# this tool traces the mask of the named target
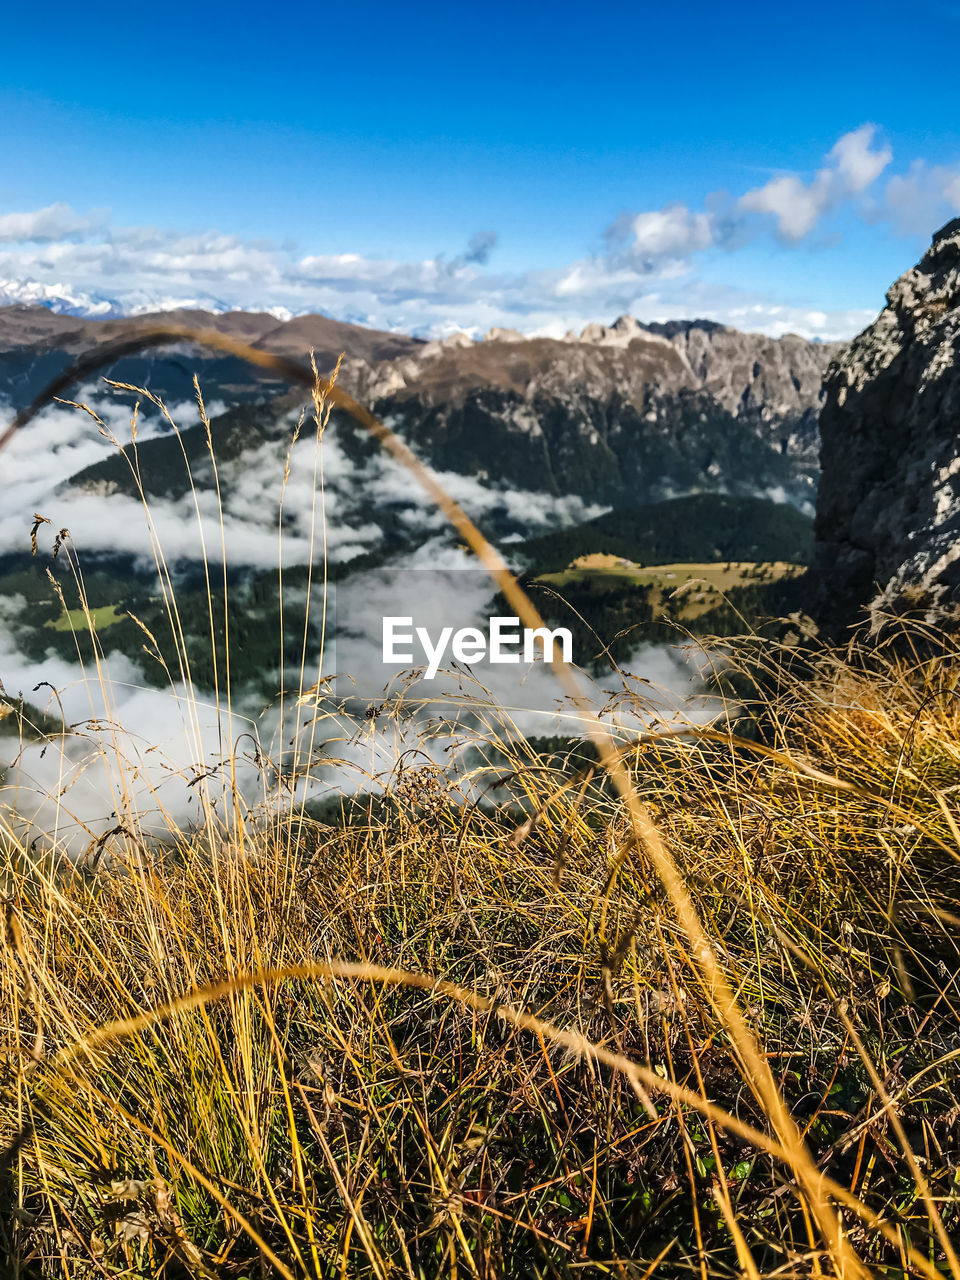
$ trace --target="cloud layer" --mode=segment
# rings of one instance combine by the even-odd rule
[[[502,733],[520,728],[531,733],[577,733],[578,720],[543,664],[486,670],[486,694],[468,678],[455,677],[426,688],[407,682],[404,717],[382,716],[375,725],[363,713],[369,699],[384,700],[380,618],[415,607],[419,626],[445,616],[452,598],[460,621],[480,620],[491,612],[494,586],[449,533],[443,514],[411,486],[408,473],[385,453],[357,459],[340,443],[334,423],[323,433],[323,520],[318,505],[318,451],[315,437],[306,431],[289,454],[282,439],[220,465],[224,539],[214,490],[150,501],[149,510],[122,493],[95,493],[70,485],[71,474],[106,457],[113,448],[89,417],[76,409],[54,405],[14,437],[5,456],[8,505],[0,516],[0,547],[27,551],[32,510],[70,528],[72,552],[124,551],[149,561],[157,545],[168,563],[198,556],[202,545],[215,560],[224,546],[233,566],[288,567],[316,561],[322,544],[333,561],[345,562],[382,542],[384,519],[401,517],[411,536],[411,549],[397,553],[387,569],[337,583],[321,671],[342,676],[321,708],[324,719],[315,726],[294,708],[282,725],[276,704],[264,711],[262,691],[234,690],[232,707],[218,706],[213,691],[149,687],[136,661],[116,653],[84,668],[50,652],[39,662],[22,655],[14,639],[23,598],[0,598],[0,679],[7,698],[23,694],[81,729],[64,741],[23,746],[9,734],[12,721],[0,722],[0,849],[4,844],[5,805],[16,804],[18,832],[51,835],[76,855],[134,811],[140,832],[159,836],[199,822],[197,778],[204,777],[221,811],[231,790],[221,773],[223,745],[245,738],[237,783],[249,805],[262,800],[264,781],[246,745],[256,739],[271,759],[290,758],[291,732],[324,751],[309,794],[316,796],[378,784],[414,746],[445,767],[452,764],[485,716]],[[698,694],[695,672],[668,650],[644,650],[627,685],[632,696],[622,708],[623,687],[612,676],[589,689],[593,704],[629,731],[677,713],[703,717],[711,705]],[[531,532],[582,521],[603,511],[574,497],[495,489],[472,477],[440,473],[439,480],[476,520],[515,524]],[[129,439],[129,399],[86,388],[81,394],[117,438]],[[145,441],[164,430],[156,414],[140,419],[138,438]],[[181,427],[196,421],[196,405],[182,404],[170,408]],[[311,598],[316,617],[322,609],[322,588],[315,584]],[[279,503],[282,494],[284,537],[278,546]],[[49,527],[40,542],[49,549]]]
[[[357,253],[304,252],[286,244],[211,231],[190,233],[146,227],[116,227],[99,211],[81,215],[62,202],[29,212],[0,212],[0,301],[35,302],[85,314],[135,313],[181,305],[269,310],[280,317],[312,310],[382,328],[438,337],[461,328],[478,336],[493,325],[552,335],[627,311],[647,320],[699,315],[778,335],[789,330],[821,338],[849,337],[871,313],[854,306],[828,312],[782,296],[737,290],[735,265],[723,268],[731,284],[708,283],[698,275],[698,263],[711,256],[720,261],[749,245],[766,244],[774,255],[804,244],[814,248],[837,236],[837,216],[851,214],[870,224],[885,221],[896,234],[930,233],[960,209],[960,164],[931,166],[919,159],[895,171],[893,152],[874,124],[865,124],[837,139],[813,174],[782,172],[738,195],[708,192],[700,209],[680,203],[622,214],[599,238],[605,247],[576,261],[528,271],[497,270],[497,232],[477,230],[459,254],[416,260],[376,258]]]

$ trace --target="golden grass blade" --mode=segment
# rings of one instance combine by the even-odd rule
[[[654,865],[704,977],[709,996],[739,1056],[744,1078],[765,1110],[785,1157],[806,1197],[821,1234],[842,1273],[849,1278],[867,1276],[825,1194],[823,1177],[807,1150],[797,1126],[784,1103],[771,1070],[737,1003],[675,860],[634,790],[632,779],[609,732],[593,712],[571,668],[557,658],[552,665],[564,689],[583,716],[602,763],[622,799],[633,830]],[[172,325],[146,327],[135,336],[106,345],[83,357],[51,383],[29,406],[19,412],[0,438],[0,448],[45,405],[76,380],[117,359],[164,343],[188,342],[227,351],[255,365],[282,374],[294,384],[322,394],[347,412],[412,473],[490,573],[526,628],[542,627],[540,615],[494,547],[403,441],[358,402],[327,380],[318,382],[312,370],[289,358],[270,354],[214,332]],[[960,1280],[960,1270],[951,1258],[954,1280]]]
[[[296,980],[323,982],[335,978],[400,985],[433,993],[481,1013],[493,1014],[510,1025],[619,1072],[642,1090],[664,1094],[676,1103],[689,1107],[729,1132],[790,1166],[789,1153],[776,1140],[690,1089],[620,1054],[597,1044],[580,1033],[559,1028],[542,1019],[440,978],[369,963],[333,961],[321,964],[293,965],[260,973],[242,974],[198,989],[134,1017],[116,1020],[96,1029],[50,1059],[57,1068],[81,1079],[78,1068],[81,1061],[106,1044],[139,1033],[160,1021],[222,999],[236,992]],[[822,1193],[841,1204],[899,1248],[902,1243],[899,1233],[841,1184],[820,1173]],[[942,1273],[916,1249],[907,1248],[907,1255],[914,1266],[930,1280],[942,1280]]]

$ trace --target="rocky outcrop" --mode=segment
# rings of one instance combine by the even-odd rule
[[[770,434],[785,454],[815,463],[819,453],[817,422],[824,371],[843,349],[841,343],[813,343],[791,333],[775,339],[705,322],[673,322],[668,326],[650,326],[665,334],[684,355],[701,387],[741,421],[752,423],[760,434]]]
[[[814,576],[818,617],[835,634],[861,619],[865,607],[876,632],[887,615],[920,612],[929,623],[956,626],[960,612],[960,222],[959,218],[938,231],[922,261],[893,284],[880,317],[845,350],[826,375],[821,416],[821,479],[817,513]]]
[[[703,320],[650,326],[624,315],[611,325],[590,324],[577,336],[549,340],[494,330],[480,343],[458,333],[393,361],[346,361],[341,376],[347,387],[389,420],[439,468],[481,474],[528,488],[577,493],[591,500],[628,505],[699,491],[773,494],[803,507],[814,502],[818,469],[817,419],[822,375],[840,344],[814,344],[792,334],[778,339],[744,333]]]

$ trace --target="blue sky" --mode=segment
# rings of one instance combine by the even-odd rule
[[[79,307],[138,309],[175,302],[309,310],[426,333],[504,325],[554,333],[630,309],[643,318],[704,314],[749,328],[835,336],[855,331],[876,311],[891,280],[914,261],[937,226],[960,211],[960,116],[956,104],[960,3],[745,4],[486,5],[353,3],[264,7],[99,4],[88,18],[74,5],[17,6],[4,15],[5,74],[0,89],[0,298],[72,299]]]

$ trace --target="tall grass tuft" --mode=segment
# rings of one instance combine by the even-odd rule
[[[557,671],[591,725],[593,761],[544,754],[514,734],[496,734],[486,763],[467,779],[409,754],[375,803],[345,802],[333,825],[309,809],[310,743],[273,764],[257,744],[257,804],[237,779],[249,767],[229,690],[227,588],[209,570],[208,621],[224,747],[197,787],[200,819],[151,833],[136,808],[138,766],[108,723],[94,733],[116,789],[112,825],[91,833],[84,859],[61,856],[71,793],[55,796],[46,842],[6,813],[0,1103],[0,1231],[10,1273],[17,1276],[384,1277],[960,1275],[952,1242],[960,1228],[960,1033],[957,928],[960,918],[960,654],[917,641],[870,652],[728,640],[715,653],[719,682],[731,689],[728,718],[630,739],[594,718],[571,671]],[[355,416],[424,482],[529,626],[537,616],[495,551],[397,439],[362,410]],[[186,730],[201,736],[175,577],[156,547],[171,642],[146,633],[192,712]],[[84,619],[77,647],[109,707],[109,684],[76,550],[61,536]],[[282,370],[311,392],[319,461],[330,403],[353,403],[313,372],[284,361]],[[304,642],[302,670],[281,682],[292,725],[320,699]]]

